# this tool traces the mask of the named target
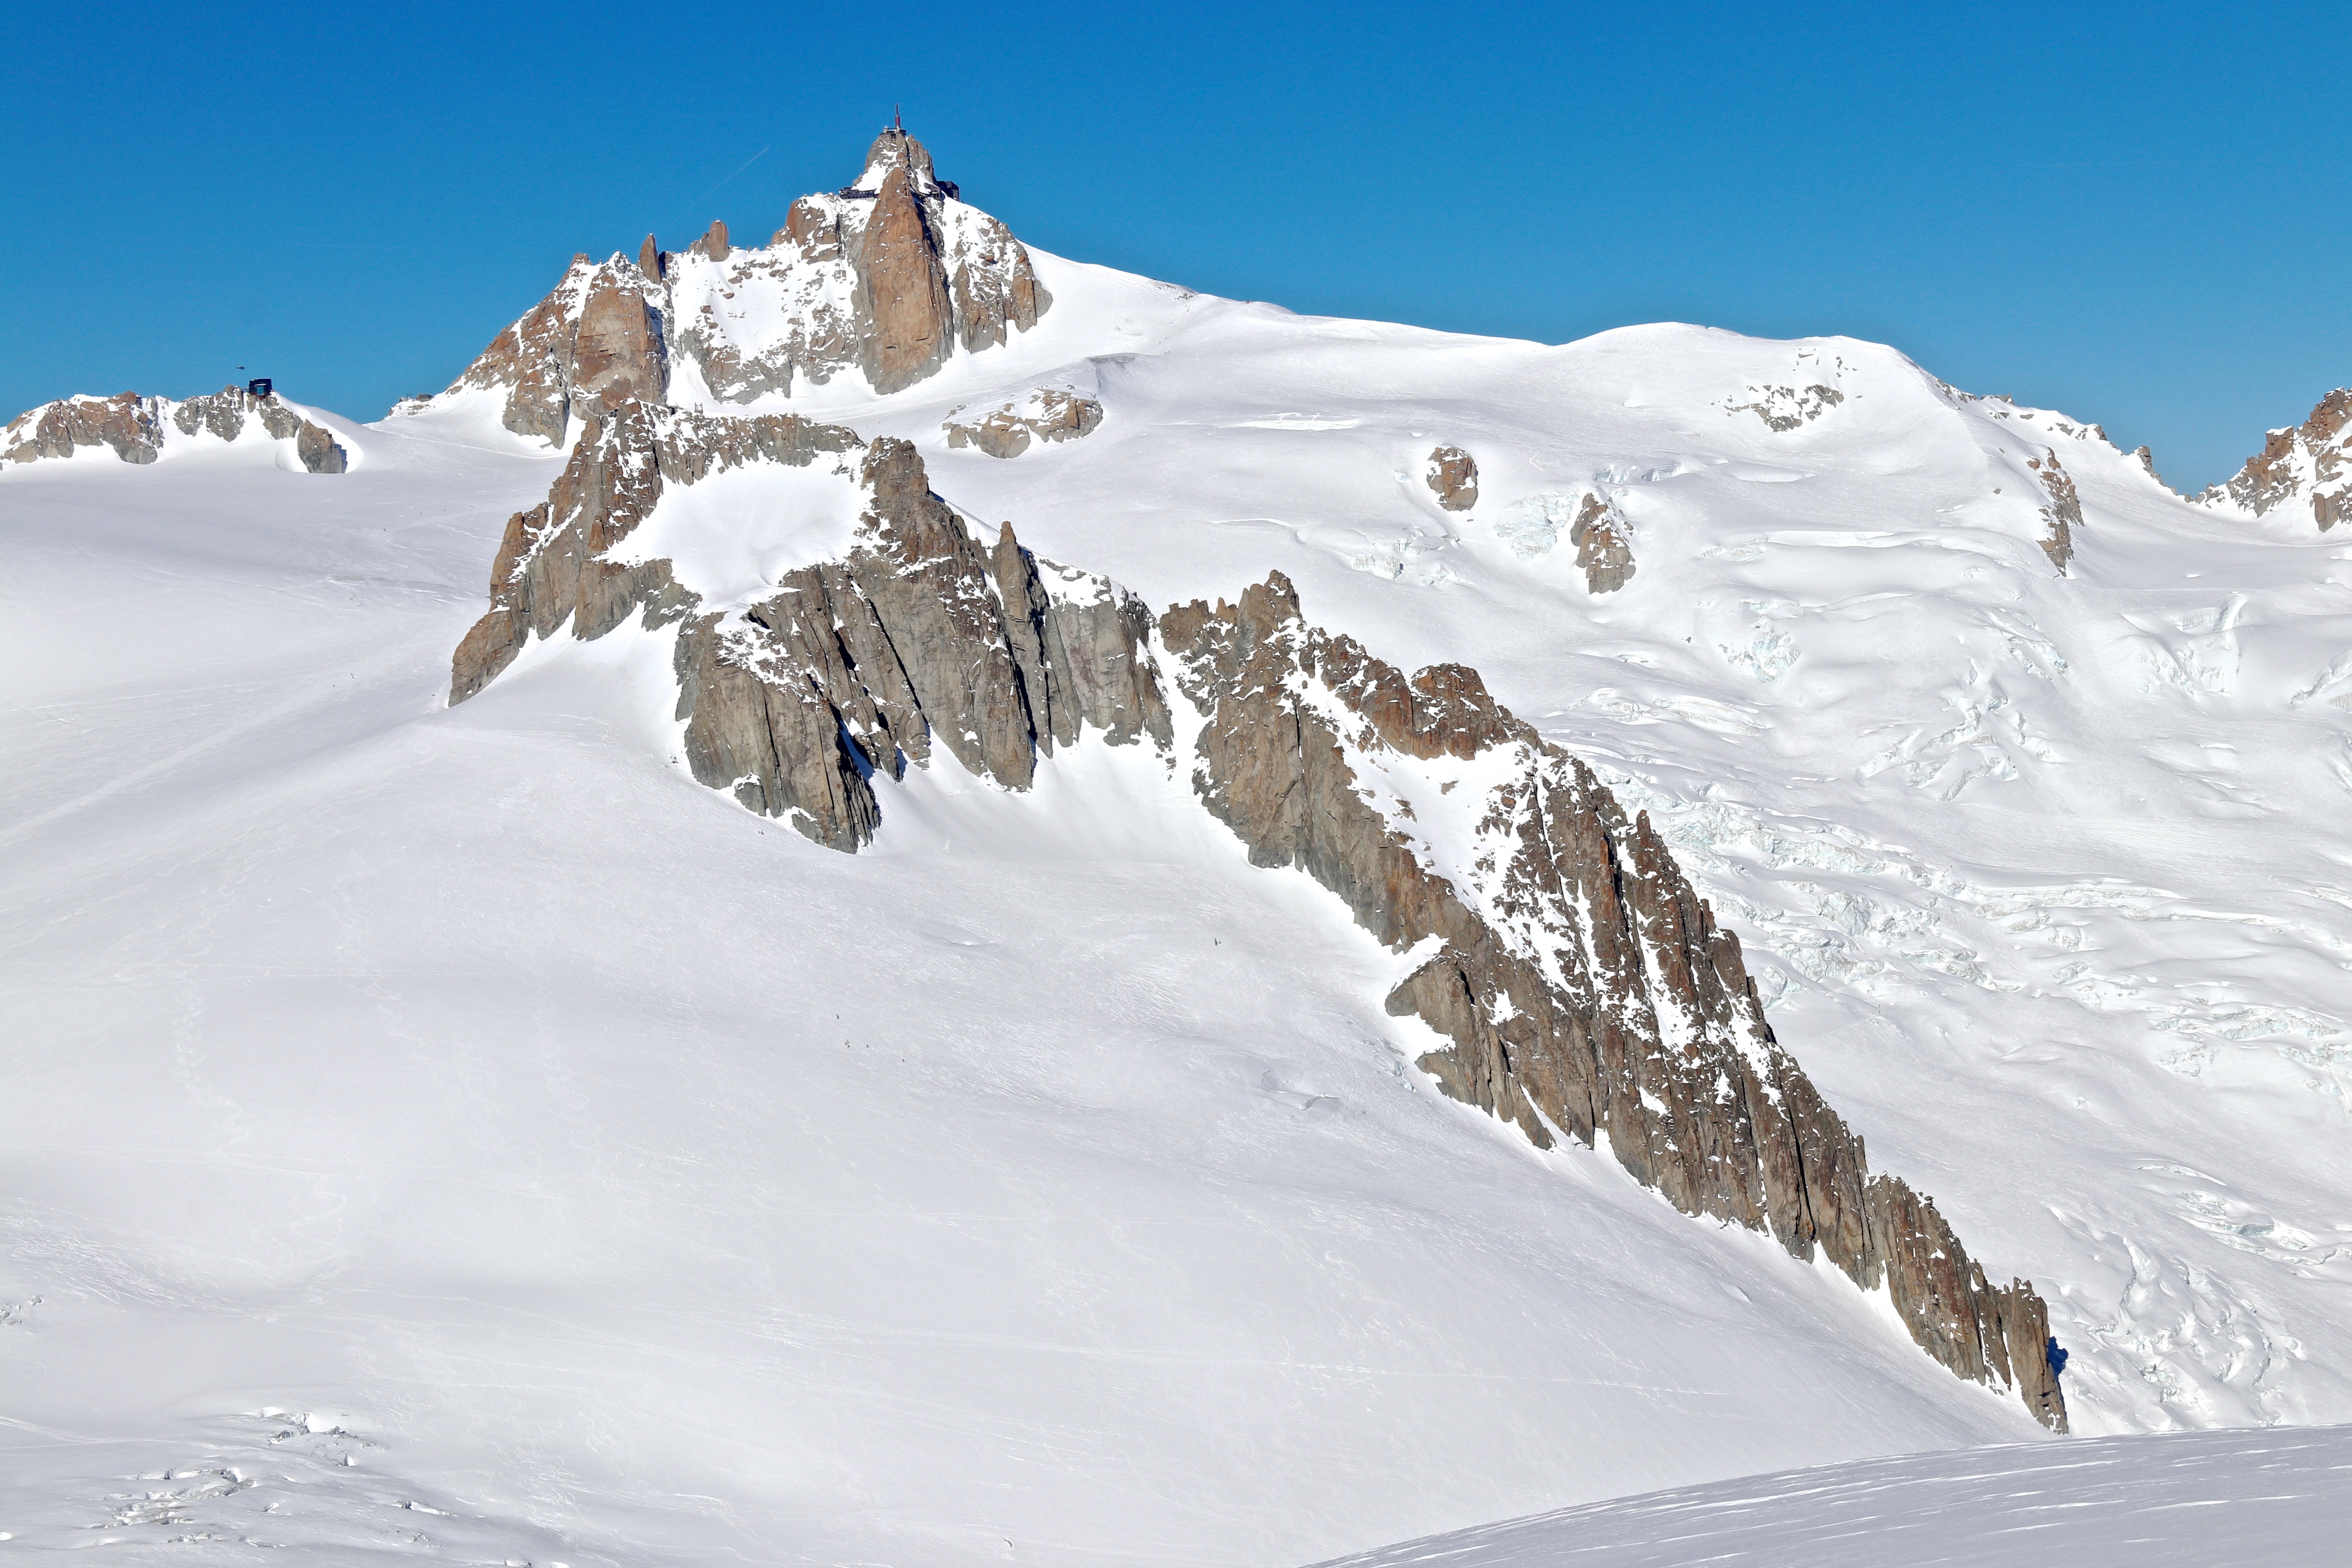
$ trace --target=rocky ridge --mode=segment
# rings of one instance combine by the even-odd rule
[[[2302,425],[2271,431],[2262,451],[2249,459],[2237,475],[2195,497],[2200,505],[2260,517],[2281,507],[2307,503],[2315,524],[2322,532],[2352,517],[2352,389],[2336,389],[2324,396]]]
[[[5,427],[0,460],[21,462],[70,457],[78,447],[108,447],[124,462],[143,466],[158,460],[173,431],[190,439],[205,434],[232,443],[256,425],[271,439],[293,439],[296,457],[306,472],[340,474],[348,470],[349,454],[328,428],[305,418],[272,395],[257,395],[232,385],[220,392],[181,401],[125,392],[110,398],[71,397],[38,405],[17,416]]]
[[[973,418],[959,419],[964,409],[952,410],[942,426],[950,448],[972,447],[993,458],[1011,458],[1028,449],[1034,440],[1056,443],[1080,438],[1092,433],[1100,424],[1105,411],[1100,402],[1061,388],[1040,388]]]
[[[2076,488],[2053,447],[2041,458],[2028,457],[2025,464],[2042,487],[2047,501],[2040,510],[2045,531],[2039,544],[2063,576],[2074,553],[2074,531],[2083,525],[2083,516]]]
[[[1631,545],[1630,528],[1619,508],[1600,495],[1588,493],[1570,524],[1568,536],[1577,549],[1577,563],[1585,574],[1589,592],[1596,595],[1620,590],[1634,576],[1636,566]]]
[[[1592,773],[1492,700],[1474,669],[1438,665],[1407,677],[1348,638],[1311,626],[1279,574],[1228,603],[1176,605],[1159,617],[1108,580],[1039,560],[1004,526],[989,544],[934,493],[912,446],[787,416],[727,418],[630,402],[590,416],[546,503],[512,518],[492,569],[491,605],[453,658],[452,702],[478,692],[533,635],[603,636],[636,613],[647,627],[672,626],[686,757],[697,779],[834,848],[854,850],[871,839],[881,813],[872,777],[928,764],[934,738],[966,769],[1014,790],[1090,725],[1114,743],[1150,743],[1176,763],[1176,736],[1191,735],[1194,792],[1265,866],[1305,869],[1388,947],[1420,960],[1386,1001],[1392,1015],[1419,1017],[1445,1042],[1421,1060],[1450,1095],[1512,1122],[1538,1145],[1602,1141],[1626,1170],[1683,1211],[1767,1233],[1801,1259],[1822,1253],[1864,1289],[1885,1285],[1915,1341],[1959,1377],[2013,1389],[2044,1426],[2065,1429],[2042,1300],[2027,1281],[1995,1287],[1927,1197],[1868,1168],[1863,1141],[1830,1109],[1771,1033],[1733,934],[1717,927],[1644,816],[1630,819]],[[662,562],[612,558],[672,486],[756,463],[834,466],[864,503],[845,556],[785,572],[756,605],[708,611]]]
[[[956,185],[937,178],[929,153],[915,138],[891,128],[874,142],[859,180],[837,192],[801,196],[767,246],[738,247],[719,222],[681,253],[664,252],[649,234],[634,259],[616,251],[601,264],[581,255],[541,303],[499,333],[444,395],[469,389],[504,391],[503,423],[516,433],[562,446],[572,426],[630,396],[651,402],[741,404],[790,394],[795,384],[824,384],[853,367],[879,394],[899,391],[932,374],[956,352],[981,353],[1032,328],[1052,303],[1023,246],[999,220],[960,201]]]

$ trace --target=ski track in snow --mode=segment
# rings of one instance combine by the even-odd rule
[[[12,1399],[0,1530],[135,1559],[303,1548],[306,1562],[436,1554],[468,1562],[1292,1563],[1538,1508],[1787,1466],[2021,1437],[2022,1415],[1920,1357],[1880,1305],[1747,1235],[1683,1219],[1589,1152],[1545,1153],[1433,1090],[1380,998],[1402,970],[1302,878],[1255,870],[1158,758],[1083,745],[1012,797],[939,763],[888,790],[874,849],[835,858],[693,785],[677,761],[666,636],[540,644],[461,710],[439,700],[505,516],[555,476],[476,395],[372,427],[324,417],[365,459],[344,477],[287,476],[230,447],[132,468],[81,457],[0,475],[11,561],[0,981],[23,1042],[5,1106],[0,1339]],[[2077,1433],[2350,1420],[2352,846],[2352,608],[2340,542],[2189,509],[2074,420],[1957,395],[1883,347],[1645,327],[1559,349],[1304,319],[1037,256],[1056,303],[1034,331],[887,400],[837,382],[784,407],[918,442],[942,496],[1160,606],[1289,573],[1311,619],[1405,667],[1454,659],[1651,815],[1749,953],[1777,1032],[1888,1170],[1934,1195],[1990,1275],[2028,1274],[2050,1300]],[[643,534],[697,550],[709,594],[749,594],[844,525],[781,512],[822,479],[716,488]],[[1107,408],[1095,435],[1002,461],[943,445],[948,408],[1083,384]],[[1591,492],[1626,518],[1638,574],[1621,594],[1591,598],[1557,521]],[[2044,557],[2038,458],[2056,452],[2083,500],[2069,576]],[[1477,457],[1479,506],[1439,512],[1419,473],[1441,441]]]

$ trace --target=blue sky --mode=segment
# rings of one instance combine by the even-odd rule
[[[12,154],[0,274],[10,304],[0,415],[67,393],[209,391],[246,363],[299,399],[373,419],[398,395],[438,388],[553,282],[572,253],[632,249],[649,228],[676,249],[718,216],[741,239],[771,233],[796,193],[842,184],[895,101],[967,195],[1044,249],[1289,308],[1561,342],[1626,323],[1675,318],[1773,336],[1838,332],[1893,342],[1946,380],[2099,420],[2123,447],[2147,442],[2176,486],[2213,481],[2352,374],[2344,129],[2352,102],[2340,6],[1331,6],[774,5],[51,7],[16,14],[0,116]]]

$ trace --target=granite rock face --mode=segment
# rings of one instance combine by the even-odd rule
[[[571,405],[573,415],[583,416],[633,401],[662,403],[667,384],[667,355],[663,347],[661,313],[645,277],[625,264],[620,268],[605,267],[592,279],[583,303],[572,355]],[[718,231],[723,247],[723,229]]]
[[[2080,504],[2074,482],[2061,463],[2053,447],[2041,458],[2028,458],[2026,462],[2043,489],[2048,503],[2040,510],[2045,531],[2038,543],[2063,576],[2075,550],[2072,532],[2084,522]]]
[[[76,447],[107,446],[123,461],[143,466],[156,461],[173,430],[190,439],[205,434],[231,443],[257,425],[268,439],[294,439],[297,458],[308,473],[347,472],[350,455],[329,429],[305,418],[274,396],[255,396],[243,388],[229,385],[220,392],[181,401],[123,393],[109,399],[72,398],[47,404],[19,416],[7,426],[0,460],[26,461],[70,456]]]
[[[1034,327],[1051,303],[1026,251],[1001,222],[959,201],[954,185],[936,179],[929,153],[904,132],[887,130],[870,148],[860,181],[840,192],[800,197],[767,247],[736,247],[719,221],[680,254],[663,253],[649,234],[633,261],[617,252],[600,265],[581,255],[545,299],[499,335],[449,390],[500,389],[507,428],[562,447],[579,419],[631,397],[659,403],[669,397],[677,362],[691,363],[700,385],[686,401],[738,404],[791,392],[797,382],[819,385],[853,368],[880,393],[900,390],[934,374],[957,349],[979,353]]]
[[[859,448],[854,432],[787,416],[722,419],[627,402],[607,415],[591,416],[545,502],[510,517],[491,569],[489,608],[462,641],[453,659],[451,703],[463,701],[494,679],[533,637],[548,637],[569,624],[573,636],[588,640],[603,636],[641,607],[646,626],[662,626],[683,617],[696,604],[662,562],[625,564],[606,558],[651,512],[667,484],[694,482],[714,472],[761,460],[799,468]]]
[[[124,462],[143,465],[156,460],[163,439],[161,420],[165,400],[126,392],[106,399],[81,397],[60,399],[18,414],[5,427],[4,459],[23,462],[72,456],[76,447],[107,446]]]
[[[1449,1042],[1422,1061],[1451,1094],[1515,1123],[1538,1145],[1606,1138],[1612,1155],[1684,1212],[1766,1232],[1801,1259],[1821,1251],[1865,1289],[1885,1282],[1916,1341],[1961,1377],[2015,1388],[2043,1424],[2063,1430],[2063,1402],[2046,1361],[2046,1312],[2029,1284],[1992,1287],[1933,1205],[1896,1179],[1870,1175],[1862,1141],[1830,1109],[1769,1030],[1733,934],[1718,927],[1643,816],[1630,821],[1591,773],[1492,701],[1474,670],[1440,665],[1408,678],[1352,641],[1309,627],[1279,574],[1231,605],[1176,606],[1160,622],[1180,691],[1204,715],[1194,781],[1204,804],[1244,840],[1256,865],[1298,867],[1342,899],[1367,931],[1398,952],[1434,939],[1436,951],[1388,998],[1391,1014],[1418,1016]],[[1467,843],[1465,863],[1444,865],[1436,845]]]
[[[1442,509],[1451,511],[1465,511],[1475,506],[1478,497],[1478,475],[1475,459],[1465,450],[1454,446],[1440,446],[1432,451],[1424,469],[1424,479]]]
[[[953,345],[952,311],[938,243],[905,167],[892,167],[883,178],[858,239],[856,311],[860,331],[860,363],[868,382],[880,394],[898,391],[929,375],[946,360]]]
[[[782,416],[724,419],[631,402],[588,422],[547,502],[511,520],[492,570],[492,605],[453,658],[452,703],[478,692],[533,635],[602,636],[635,613],[647,627],[677,626],[673,662],[686,760],[696,779],[841,851],[868,843],[883,815],[874,780],[930,764],[935,742],[971,773],[1015,790],[1087,730],[1171,754],[1177,706],[1199,722],[1191,774],[1198,798],[1244,841],[1254,865],[1305,870],[1391,951],[1423,955],[1386,1000],[1391,1014],[1422,1019],[1444,1042],[1420,1061],[1449,1094],[1513,1123],[1535,1144],[1595,1143],[1682,1212],[1762,1232],[1802,1260],[1822,1254],[1864,1289],[1884,1284],[1916,1342],[1959,1377],[2014,1390],[2044,1425],[2064,1430],[2064,1401],[2049,1362],[2046,1309],[2028,1282],[1994,1286],[1927,1196],[1870,1169],[1864,1147],[1773,1036],[1733,934],[1718,926],[1644,815],[1629,819],[1596,775],[1495,702],[1474,669],[1441,664],[1408,676],[1348,637],[1312,627],[1280,574],[1229,603],[1178,605],[1158,618],[1108,581],[1038,560],[1006,525],[988,542],[933,492],[912,445]],[[749,608],[708,612],[664,563],[615,552],[674,486],[751,463],[831,464],[863,500],[844,556],[787,571]]]
[[[601,637],[639,611],[646,627],[680,625],[675,658],[688,763],[698,779],[835,848],[854,849],[868,840],[879,817],[869,778],[928,763],[936,742],[969,771],[1013,789],[1030,785],[1037,760],[1093,725],[1112,743],[1171,744],[1171,720],[1149,651],[1151,619],[1141,605],[1101,580],[1036,560],[1006,528],[987,546],[930,490],[919,454],[901,439],[862,444],[851,431],[785,416],[721,418],[630,403],[586,426],[547,502],[511,518],[491,572],[491,606],[454,654],[450,702],[465,701],[493,679],[534,636]],[[772,595],[740,613],[706,613],[663,561],[615,561],[611,554],[652,513],[666,488],[754,461],[802,467],[828,460],[856,482],[867,500],[846,557],[786,573]]]
[[[1009,402],[976,418],[959,419],[966,410],[953,410],[942,426],[950,448],[972,447],[995,458],[1013,458],[1029,448],[1034,441],[1058,443],[1084,437],[1099,426],[1105,411],[1099,402],[1060,388],[1036,390],[1017,402]]]
[[[2283,506],[2308,505],[2315,526],[2324,531],[2352,517],[2352,389],[2338,389],[2326,394],[2301,426],[2271,431],[2262,452],[2248,460],[2240,472],[2223,484],[2211,487],[2197,498],[2200,503],[2259,517]]]
[[[1589,592],[1597,595],[1620,590],[1634,576],[1636,566],[1631,545],[1630,526],[1616,507],[1600,496],[1587,493],[1569,531],[1570,542],[1576,547],[1578,566],[1585,573]]]
[[[650,393],[656,401],[666,389],[668,353],[660,280],[617,253],[599,266],[578,255],[557,287],[525,316],[503,331],[447,392],[473,389],[504,390],[502,422],[509,430],[560,447],[568,439],[573,419]]]

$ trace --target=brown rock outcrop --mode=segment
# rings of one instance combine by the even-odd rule
[[[1432,451],[1424,472],[1425,482],[1435,494],[1442,510],[1462,511],[1474,508],[1478,498],[1478,476],[1475,459],[1461,447],[1442,445]]]
[[[1028,449],[1034,439],[1057,443],[1083,437],[1099,426],[1104,412],[1101,403],[1062,389],[1044,389],[1017,403],[1007,403],[977,419],[958,421],[961,409],[952,411],[943,426],[950,448],[973,447],[993,458],[1011,458]]]
[[[1007,342],[1012,332],[1030,331],[1051,300],[1036,278],[1028,253],[1005,226],[993,217],[969,208],[942,263],[949,268],[953,328],[966,351],[974,353]]]
[[[466,388],[502,389],[507,393],[500,420],[508,430],[561,447],[567,436],[571,416],[571,379],[580,307],[597,272],[584,255],[575,256],[561,282],[530,311],[499,333],[448,390],[451,394]]]
[[[796,381],[821,385],[846,367],[858,367],[879,392],[898,391],[934,373],[957,347],[978,353],[1032,328],[1052,303],[1025,249],[1001,222],[957,200],[953,184],[935,179],[929,153],[914,138],[890,131],[868,150],[865,185],[799,198],[768,247],[733,247],[724,223],[717,221],[679,257],[665,255],[649,234],[632,262],[616,253],[599,267],[582,255],[545,299],[498,336],[450,389],[495,388],[506,393],[502,419],[510,430],[562,446],[575,419],[633,396],[659,400],[667,392],[672,353],[694,362],[711,397],[735,403],[790,393]],[[642,303],[642,320],[630,320],[620,297],[634,292]]]
[[[2046,530],[2039,544],[2063,576],[2074,552],[2073,531],[2084,523],[2078,495],[2070,475],[2063,468],[2053,448],[2046,450],[2044,458],[2027,458],[2027,464],[2042,488],[2048,503],[2040,510]]]
[[[572,356],[571,396],[574,414],[583,416],[633,401],[660,404],[667,388],[667,363],[659,310],[645,292],[642,278],[625,278],[609,264],[592,280],[583,302]]]
[[[505,330],[449,390],[505,388],[507,395],[501,421],[510,431],[562,447],[572,422],[635,397],[659,401],[667,390],[668,354],[659,279],[617,253],[599,266],[578,255],[556,289],[518,321]]]
[[[3,458],[18,462],[69,457],[78,447],[108,446],[122,461],[142,465],[155,461],[163,441],[161,420],[165,400],[126,392],[107,399],[75,397],[42,405],[16,416],[5,427]]]
[[[1005,530],[992,550],[982,548],[954,511],[932,494],[912,445],[885,438],[862,448],[852,432],[785,416],[721,419],[632,403],[588,425],[546,503],[511,518],[491,573],[491,605],[454,655],[450,702],[462,702],[493,679],[534,634],[599,637],[641,608],[647,627],[683,621],[676,657],[688,762],[697,778],[835,848],[854,848],[869,838],[878,816],[867,778],[928,763],[934,739],[970,771],[1017,789],[1030,784],[1037,759],[1091,723],[1115,743],[1171,740],[1170,719],[1148,651],[1151,618],[1139,603],[1097,580],[1039,562]],[[787,574],[772,596],[739,616],[704,615],[661,561],[625,563],[607,557],[655,508],[665,487],[755,460],[805,466],[826,454],[857,457],[854,476],[870,498],[848,556]]]
[[[1630,531],[1622,513],[1598,495],[1587,494],[1570,529],[1570,541],[1576,546],[1578,565],[1585,573],[1589,592],[1598,595],[1618,591],[1631,580],[1637,569],[1631,547]]]
[[[2271,431],[2263,447],[2228,482],[2207,489],[2198,499],[2202,505],[2233,507],[2258,518],[2276,508],[2300,500],[2309,505],[2315,524],[2323,531],[2352,516],[2352,389],[2336,389],[2324,396],[2301,426]]]
[[[6,426],[4,458],[22,462],[69,455],[76,447],[105,445],[124,461],[142,466],[156,461],[165,441],[167,426],[190,437],[206,432],[225,441],[236,441],[251,422],[258,423],[270,438],[295,440],[298,460],[311,473],[345,473],[349,455],[329,429],[304,418],[272,395],[257,397],[235,385],[181,402],[125,393],[110,399],[74,398],[46,405],[19,416]]]
[[[1863,1147],[1773,1038],[1732,934],[1718,928],[1643,816],[1629,823],[1591,773],[1491,701],[1472,670],[1437,666],[1408,679],[1347,639],[1307,627],[1287,582],[1277,574],[1232,605],[1176,606],[1160,622],[1181,691],[1206,714],[1194,784],[1203,801],[1244,840],[1256,865],[1297,865],[1341,898],[1369,931],[1398,952],[1435,938],[1438,950],[1388,998],[1391,1013],[1421,1017],[1450,1043],[1422,1061],[1451,1094],[1516,1123],[1538,1145],[1601,1138],[1625,1169],[1684,1211],[1767,1232],[1800,1258],[1820,1249],[1865,1289],[1885,1282],[1916,1342],[1962,1377],[2016,1387],[2039,1420],[2063,1430],[2064,1405],[2046,1361],[2046,1320],[2030,1285],[1993,1289],[1932,1205],[1896,1179],[1870,1176]],[[1484,797],[1452,805],[1432,789],[1384,816],[1372,799],[1401,787],[1396,758],[1496,758],[1501,772]],[[1475,835],[1469,865],[1443,869],[1417,824],[1450,807]]]
[[[859,446],[854,432],[787,416],[726,420],[629,402],[588,422],[545,502],[510,518],[490,571],[490,608],[464,638],[454,658],[450,702],[461,702],[495,679],[534,635],[545,637],[570,623],[573,635],[588,640],[603,636],[641,605],[647,626],[668,624],[693,607],[693,597],[677,585],[664,562],[623,565],[604,558],[649,514],[667,483],[694,483],[712,471],[761,460],[804,468],[824,455],[849,453]]]

